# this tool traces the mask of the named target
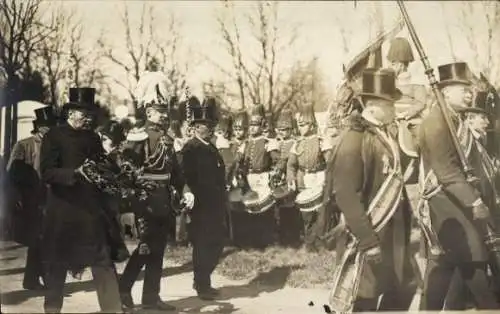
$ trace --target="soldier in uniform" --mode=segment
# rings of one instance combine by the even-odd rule
[[[233,135],[230,146],[234,160],[227,175],[227,180],[228,190],[232,193],[238,194],[234,199],[230,198],[231,221],[233,240],[232,238],[233,244],[240,247],[245,245],[245,228],[247,215],[244,211],[244,205],[241,198],[243,193],[248,189],[244,180],[242,169],[236,170],[237,162],[238,152],[245,142],[247,137],[249,122],[248,113],[245,111],[239,111],[233,114],[232,133]]]
[[[312,107],[306,105],[298,115],[297,120],[300,136],[291,148],[289,157],[287,163],[287,180],[290,190],[297,191],[301,191],[305,189],[314,188],[321,189],[325,181],[324,172],[326,168],[326,162],[332,149],[331,142],[320,137],[317,130],[318,126]],[[317,212],[302,212],[304,231],[304,242],[308,248],[312,248],[312,243],[314,236],[311,231],[317,217]]]
[[[389,69],[366,69],[363,73],[361,94],[365,107],[360,117],[354,117],[349,129],[340,140],[339,146],[326,179],[333,184],[324,192],[330,194],[330,201],[339,209],[343,216],[342,220],[349,232],[357,242],[355,252],[362,252],[368,261],[360,265],[360,275],[353,278],[349,276],[341,283],[354,297],[354,312],[369,311],[408,310],[412,297],[406,298],[401,294],[408,279],[404,271],[408,260],[407,255],[410,226],[404,223],[404,208],[401,197],[403,187],[402,174],[397,143],[386,128],[394,121],[395,113],[394,102],[401,95],[395,87],[395,73]],[[339,241],[336,248],[341,252],[348,252],[345,241]],[[345,262],[358,263],[353,259],[349,259]],[[347,269],[342,265],[338,265],[338,269]]]
[[[216,104],[214,98],[206,98],[201,105],[199,101],[189,103],[190,118],[195,134],[193,138],[187,142],[182,151],[183,159],[182,165],[188,188],[194,193],[196,201],[193,208],[189,213],[191,221],[188,227],[193,248],[193,257],[194,287],[200,299],[207,300],[212,300],[220,293],[211,285],[211,275],[217,265],[223,250],[226,232],[225,220],[227,201],[227,195],[225,177],[225,167],[223,159],[215,146],[210,142],[216,122]]]
[[[65,105],[67,116],[67,123],[50,129],[42,140],[40,162],[40,170],[43,181],[49,185],[42,240],[43,244],[43,258],[45,263],[47,289],[44,306],[45,312],[52,313],[60,313],[63,303],[63,291],[67,272],[71,271],[75,275],[81,273],[85,267],[91,267],[101,309],[108,313],[118,313],[122,311],[117,282],[116,274],[112,260],[109,238],[110,225],[106,219],[105,207],[103,193],[79,175],[81,167],[87,159],[99,161],[104,153],[99,137],[92,129],[97,107],[94,101],[95,90],[91,88],[71,88],[70,93],[70,102]]]
[[[36,119],[33,122],[33,135],[16,143],[13,148],[7,167],[10,185],[10,189],[14,192],[16,203],[20,205],[18,209],[21,217],[17,220],[18,224],[15,229],[21,231],[17,233],[16,240],[19,242],[28,246],[24,278],[23,281],[23,288],[29,290],[38,290],[44,288],[40,283],[40,279],[43,279],[43,271],[39,239],[41,230],[41,222],[43,215],[43,207],[45,203],[46,191],[45,185],[41,182],[40,173],[40,155],[41,143],[43,138],[50,128],[56,125],[57,121],[51,106],[41,108],[35,110]]]
[[[236,148],[232,147],[236,144],[232,140],[232,117],[229,115],[222,115],[219,119],[218,123],[215,128],[215,145],[223,159],[225,167],[226,182],[227,190],[230,190],[230,183],[235,162],[236,153],[235,155]],[[226,219],[229,235],[228,236],[231,241],[233,238],[233,234],[231,214],[230,206],[226,206],[227,212]]]
[[[277,129],[277,138],[279,150],[279,158],[274,168],[275,176],[286,182],[286,178],[287,164],[291,149],[295,142],[294,136],[296,133],[296,128],[294,128],[294,121],[292,112],[289,110],[283,110],[280,114],[276,123]],[[299,245],[302,226],[302,221],[300,212],[294,203],[284,201],[278,204],[278,230],[280,242],[281,244],[286,246],[290,245],[295,246]]]
[[[249,187],[252,191],[258,192],[262,190],[270,192],[269,185],[269,174],[278,154],[276,142],[264,137],[263,130],[265,123],[265,110],[263,105],[256,105],[251,108],[249,128],[249,136],[246,142],[240,146],[237,158],[236,173],[242,172],[247,179]],[[243,229],[245,245],[256,248],[264,248],[273,242],[276,229],[276,224],[273,210],[269,209],[267,211],[257,214],[245,213],[244,222],[240,225],[234,227]]]
[[[179,194],[184,191],[185,184],[174,148],[174,141],[166,132],[168,128],[168,108],[164,102],[160,100],[146,102],[145,107],[147,120],[144,127],[148,137],[144,141],[135,142],[133,149],[138,156],[145,168],[142,180],[149,180],[155,183],[156,188],[150,192],[144,206],[135,210],[137,215],[142,235],[142,239],[130,258],[120,279],[120,292],[123,304],[128,308],[133,308],[134,304],[131,295],[131,290],[141,270],[145,265],[145,274],[142,298],[142,304],[144,308],[171,311],[175,310],[175,307],[166,303],[160,299],[160,283],[162,276],[164,254],[172,222],[176,218],[173,206],[173,198],[175,193]],[[195,197],[187,191],[184,195],[188,207],[192,207]]]
[[[478,309],[490,309],[497,308],[497,303],[492,293],[489,292],[486,270],[488,256],[482,233],[479,228],[492,219],[488,207],[480,196],[480,192],[469,182],[452,140],[450,131],[438,106],[434,106],[424,120],[420,129],[420,147],[422,163],[422,172],[423,198],[429,208],[430,224],[436,235],[436,240],[441,248],[440,254],[430,254],[426,270],[424,288],[421,304],[421,310],[442,310],[454,271],[458,270],[472,295]],[[471,101],[470,80],[471,74],[467,63],[459,62],[438,66],[440,83],[450,115],[456,127],[461,123],[457,111],[467,107]],[[458,138],[463,138],[458,131]]]

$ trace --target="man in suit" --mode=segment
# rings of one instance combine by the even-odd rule
[[[491,219],[489,210],[476,187],[470,182],[452,140],[451,134],[439,106],[434,106],[424,120],[420,129],[420,139],[419,144],[422,162],[421,178],[423,187],[423,198],[429,209],[430,224],[436,235],[441,251],[437,253],[429,251],[424,284],[424,289],[420,306],[422,310],[442,310],[453,274],[458,270],[471,293],[478,309],[492,309],[498,306],[493,294],[489,292],[486,270],[488,255],[481,228]],[[461,123],[459,111],[467,108],[472,96],[469,79],[471,75],[468,64],[461,62],[439,66],[440,85],[446,101],[446,107],[454,125],[460,142],[463,141],[466,128]]]
[[[63,293],[67,272],[70,271],[76,277],[87,267],[91,267],[100,306],[103,311],[109,313],[122,313],[115,268],[113,264],[109,234],[111,226],[106,218],[105,196],[95,185],[85,180],[82,175],[82,166],[86,160],[100,161],[105,154],[98,134],[92,128],[98,106],[94,103],[95,88],[71,88],[70,93],[70,102],[65,105],[67,120],[65,124],[51,128],[42,140],[40,162],[41,179],[50,186],[47,198],[42,241],[44,260],[47,272],[46,281],[47,291],[45,297],[44,308],[46,313],[60,313],[63,303]]]
[[[18,209],[21,216],[15,229],[21,231],[16,234],[22,238],[15,237],[21,243],[28,245],[27,256],[23,284],[23,288],[29,290],[38,290],[44,288],[40,283],[40,279],[43,279],[43,270],[41,256],[41,249],[39,241],[41,229],[41,222],[43,215],[43,207],[45,203],[46,189],[40,178],[40,151],[42,139],[52,126],[56,125],[56,119],[51,106],[41,108],[35,110],[36,119],[33,122],[34,129],[31,136],[16,143],[13,149],[7,166],[7,170],[9,175],[10,189],[13,192],[16,203],[20,205]]]
[[[194,206],[189,214],[191,222],[188,227],[190,238],[193,246],[194,288],[201,299],[206,300],[213,300],[219,293],[211,284],[211,274],[214,270],[222,253],[226,234],[225,220],[227,201],[227,195],[225,177],[225,166],[222,157],[216,147],[210,141],[213,136],[214,128],[216,124],[216,104],[214,98],[207,98],[201,103],[194,100],[188,103],[191,115],[190,120],[194,130],[194,137],[186,143],[182,150],[183,160],[182,166],[186,182],[189,189],[195,196]]]

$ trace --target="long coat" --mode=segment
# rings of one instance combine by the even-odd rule
[[[379,234],[375,231],[367,214],[368,206],[375,196],[386,178],[385,168],[394,161],[389,147],[372,131],[371,127],[362,121],[356,121],[345,134],[339,145],[334,162],[329,168],[327,181],[331,181],[332,190],[326,191],[331,194],[330,198],[344,215],[346,223],[349,229],[359,242],[358,250],[363,250],[379,244],[382,250],[382,262],[377,268],[378,275],[376,282],[368,282],[365,286],[369,294],[375,296],[387,288],[384,284],[389,281],[385,278],[395,278],[400,285],[408,279],[409,263],[409,237],[411,228],[408,203],[401,202],[391,219]],[[337,243],[339,253],[345,250],[345,246],[342,240]]]
[[[50,185],[47,200],[47,210],[44,225],[43,237],[44,255],[44,260],[49,263],[57,263],[64,267],[77,271],[87,266],[95,265],[109,261],[109,250],[108,239],[106,231],[109,227],[103,214],[106,204],[103,194],[94,186],[75,174],[75,170],[87,159],[97,160],[104,152],[98,135],[94,131],[76,130],[68,125],[53,127],[44,137],[41,149],[41,174],[44,181]]]
[[[225,218],[227,202],[227,197],[225,177],[225,166],[223,160],[216,147],[211,143],[205,143],[195,137],[186,143],[182,151],[183,159],[182,166],[185,180],[189,189],[195,196],[195,203],[191,213],[191,222],[189,226],[190,239],[194,242],[210,243],[223,241],[226,234]]]
[[[40,178],[40,159],[41,137],[35,136],[31,136],[16,143],[12,151],[7,167],[9,183],[9,197],[10,203],[20,203],[21,207],[15,216],[15,240],[20,243],[28,245],[34,243],[38,237],[41,230],[42,211],[42,207],[45,202],[45,197],[46,189]]]
[[[441,245],[445,251],[445,258],[451,262],[486,261],[486,250],[483,239],[479,233],[472,218],[472,204],[480,197],[480,193],[468,182],[457,153],[452,141],[451,136],[439,107],[435,106],[424,120],[421,126],[419,143],[425,174],[432,169],[442,189],[428,200],[429,204],[432,227],[437,234]],[[458,117],[454,117],[454,122],[458,125]]]

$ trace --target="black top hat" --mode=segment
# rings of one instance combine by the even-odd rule
[[[34,112],[36,117],[34,121],[33,122],[34,131],[36,132],[36,130],[40,127],[49,127],[53,126],[57,124],[57,118],[54,113],[52,106],[48,106],[37,109],[35,109]]]
[[[362,92],[359,94],[365,98],[376,98],[383,99],[391,101],[395,101],[401,98],[402,94],[396,87],[396,76],[394,71],[390,69],[366,69],[363,71],[362,82]]]
[[[211,97],[206,97],[200,105],[199,100],[195,97],[191,97],[188,102],[188,112],[189,110],[188,118],[191,123],[200,122],[217,123],[217,106],[215,98]]]
[[[439,79],[440,77],[439,86],[442,87],[452,84],[460,84],[471,85],[471,80],[472,74],[469,68],[467,63],[463,62],[452,63],[439,66],[438,65]]]
[[[95,102],[95,95],[96,91],[95,88],[84,87],[82,88],[70,88],[69,93],[69,102],[63,106],[67,109],[79,109],[96,110],[99,108]]]

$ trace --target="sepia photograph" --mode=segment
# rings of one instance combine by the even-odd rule
[[[490,0],[465,1],[355,0],[331,1],[197,0],[0,0],[0,313],[191,313],[292,314],[376,312],[409,313],[500,312],[500,1]]]

